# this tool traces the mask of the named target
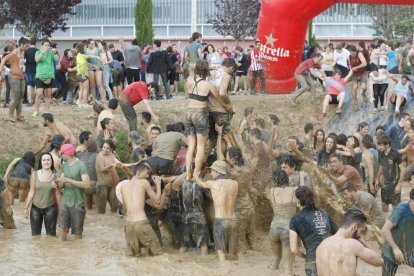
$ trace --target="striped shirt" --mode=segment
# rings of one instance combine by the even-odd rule
[[[251,62],[251,67],[250,67],[252,71],[256,71],[263,70],[263,66],[262,63],[259,63],[256,61],[264,59],[263,58],[263,53],[258,49],[256,48],[252,50],[250,54]]]

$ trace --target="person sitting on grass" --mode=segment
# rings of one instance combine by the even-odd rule
[[[406,104],[408,97],[408,93],[409,91],[413,92],[413,90],[411,86],[410,85],[411,80],[410,79],[407,75],[403,75],[400,79],[392,75],[388,74],[391,80],[395,81],[396,83],[393,90],[392,91],[391,89],[387,95],[387,99],[388,103],[395,105],[395,115],[398,116],[400,112],[400,107],[402,107]],[[390,106],[389,104],[388,109],[391,110]]]

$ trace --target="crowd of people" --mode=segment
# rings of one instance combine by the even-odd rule
[[[338,105],[336,114],[341,114],[343,105],[347,97],[352,98],[352,106],[354,111],[358,111],[360,107],[358,100],[358,91],[361,90],[361,95],[363,99],[362,108],[367,108],[371,102],[374,107],[371,113],[376,114],[387,110],[398,115],[409,99],[409,92],[414,93],[410,75],[414,75],[414,45],[411,40],[398,44],[378,39],[367,47],[363,41],[359,42],[357,46],[343,42],[336,45],[330,44],[325,46],[322,52],[310,49],[309,45],[305,44],[304,60],[295,71],[295,77],[300,86],[292,95],[290,99],[291,104],[296,106],[296,99],[306,91],[311,91],[314,96],[317,85],[322,84],[323,91],[327,91],[323,104],[320,120],[327,116],[327,108],[329,104]],[[351,83],[349,91],[347,86],[347,82]]]
[[[173,95],[165,69],[172,66],[161,66],[160,60],[168,62],[167,56],[173,49],[162,50],[160,41],[154,40],[155,48],[146,61],[146,81],[142,81],[141,50],[135,41],[121,52],[101,42],[96,46],[93,40],[78,43],[69,53],[76,54],[76,66],[67,66],[67,76],[73,70],[78,88],[79,108],[91,102],[95,116],[94,123],[76,137],[64,122],[56,121],[49,109],[51,99],[58,77],[52,76],[54,65],[59,72],[63,63],[50,48],[50,41],[43,39],[42,50],[35,51],[36,73],[34,77],[36,97],[32,97],[37,107],[34,116],[38,115],[42,93],[45,99],[46,111],[39,116],[45,130],[42,143],[11,162],[4,175],[5,194],[13,207],[15,190],[19,190],[19,200],[24,207],[24,214],[30,221],[32,235],[40,235],[44,223],[47,235],[56,236],[65,241],[69,232],[77,239],[81,239],[87,210],[96,208],[98,215],[106,212],[107,202],[111,211],[125,218],[126,254],[133,256],[162,254],[164,245],[159,225],[164,225],[173,246],[183,254],[190,248],[198,248],[201,254],[208,254],[210,248],[214,248],[220,261],[239,259],[240,250],[256,248],[256,225],[271,220],[267,226],[274,259],[272,268],[292,274],[295,255],[305,259],[305,274],[310,275],[355,275],[358,258],[373,266],[382,266],[383,275],[395,275],[400,264],[414,266],[414,189],[409,192],[409,202],[401,202],[402,185],[414,185],[414,120],[406,113],[400,111],[398,124],[388,128],[360,123],[355,133],[326,133],[311,123],[305,123],[303,137],[290,136],[285,143],[279,140],[279,117],[275,114],[259,114],[251,107],[245,108],[242,121],[237,125],[233,120],[230,84],[235,74],[239,81],[249,67],[241,67],[244,61],[217,54],[211,44],[204,53],[200,33],[194,33],[184,53],[188,106],[179,122],[166,122],[165,131],[160,125],[160,118],[153,112],[149,99],[161,99],[159,80],[163,83],[166,99]],[[0,69],[9,61],[11,68],[9,76],[12,86],[12,95],[19,95],[20,102],[13,108],[20,112],[24,86],[21,62],[28,44],[23,37],[17,47],[3,59]],[[321,190],[330,190],[338,199],[342,198],[353,207],[346,210],[342,222],[335,222],[331,214],[319,206]],[[116,151],[121,142],[116,140],[115,126],[119,124],[114,116],[119,105],[129,127],[128,144],[131,154],[129,162],[122,162]],[[109,87],[104,67],[121,56],[125,64],[125,76],[129,84],[123,88],[122,73],[117,76],[121,84]],[[368,224],[382,229],[385,241],[381,254],[366,241],[371,233],[367,229]],[[262,64],[251,58],[253,77],[264,79]],[[308,67],[311,74],[321,57],[316,54],[310,59],[315,64]],[[65,100],[71,104],[75,100],[73,90],[68,89]],[[134,106],[141,102],[146,109],[137,115]],[[313,177],[305,171],[311,167],[318,172]],[[304,89],[307,76],[297,78]],[[261,43],[257,41],[251,56],[258,52]],[[138,115],[144,130],[138,133]],[[375,128],[375,137],[368,134],[370,128]],[[392,207],[391,216],[386,217],[390,203]],[[22,121],[21,112],[16,119]]]
[[[82,108],[87,107],[96,102],[104,103],[114,97],[118,97],[125,85],[137,81],[162,83],[163,90],[153,96],[158,100],[164,98],[169,99],[179,92],[180,84],[186,81],[189,75],[189,60],[200,59],[206,60],[211,68],[219,68],[223,59],[230,58],[236,61],[237,69],[232,74],[233,90],[231,95],[246,94],[257,94],[255,90],[257,78],[261,80],[260,93],[264,94],[265,81],[263,67],[263,61],[259,51],[260,42],[256,41],[255,45],[250,45],[246,52],[240,45],[230,50],[225,46],[216,50],[213,44],[201,43],[201,34],[197,33],[191,38],[188,47],[184,50],[177,48],[177,44],[161,45],[161,40],[155,40],[152,45],[144,44],[142,49],[134,39],[130,45],[126,45],[122,38],[118,41],[122,49],[117,49],[114,44],[90,39],[78,43],[74,43],[72,48],[59,52],[58,45],[45,38],[40,41],[41,45],[40,49],[36,48],[37,38],[30,39],[22,38],[17,42],[9,42],[1,51],[1,84],[3,108],[9,108],[10,121],[20,121],[24,119],[21,114],[22,103],[29,107],[34,106],[35,110],[32,115],[39,116],[40,102],[45,102],[45,112],[49,111],[50,104],[76,105]]]

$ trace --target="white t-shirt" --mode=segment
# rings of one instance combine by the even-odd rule
[[[386,54],[381,54],[379,60],[379,66],[387,66],[388,62],[388,58]]]
[[[344,49],[342,49],[342,51],[340,53],[335,50],[334,53],[334,63],[340,65],[344,67],[349,68],[348,66],[348,62],[349,56],[350,55],[348,50]]]
[[[375,77],[374,72],[371,72],[369,75],[374,85],[375,84],[381,84],[388,83],[388,76],[384,74],[385,69],[380,69],[378,70],[379,74],[380,75],[376,76]]]

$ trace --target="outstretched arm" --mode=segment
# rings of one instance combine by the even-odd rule
[[[159,124],[159,117],[154,113],[152,108],[148,100],[146,99],[142,100],[142,101],[146,108],[149,113],[150,113],[155,124]]]

